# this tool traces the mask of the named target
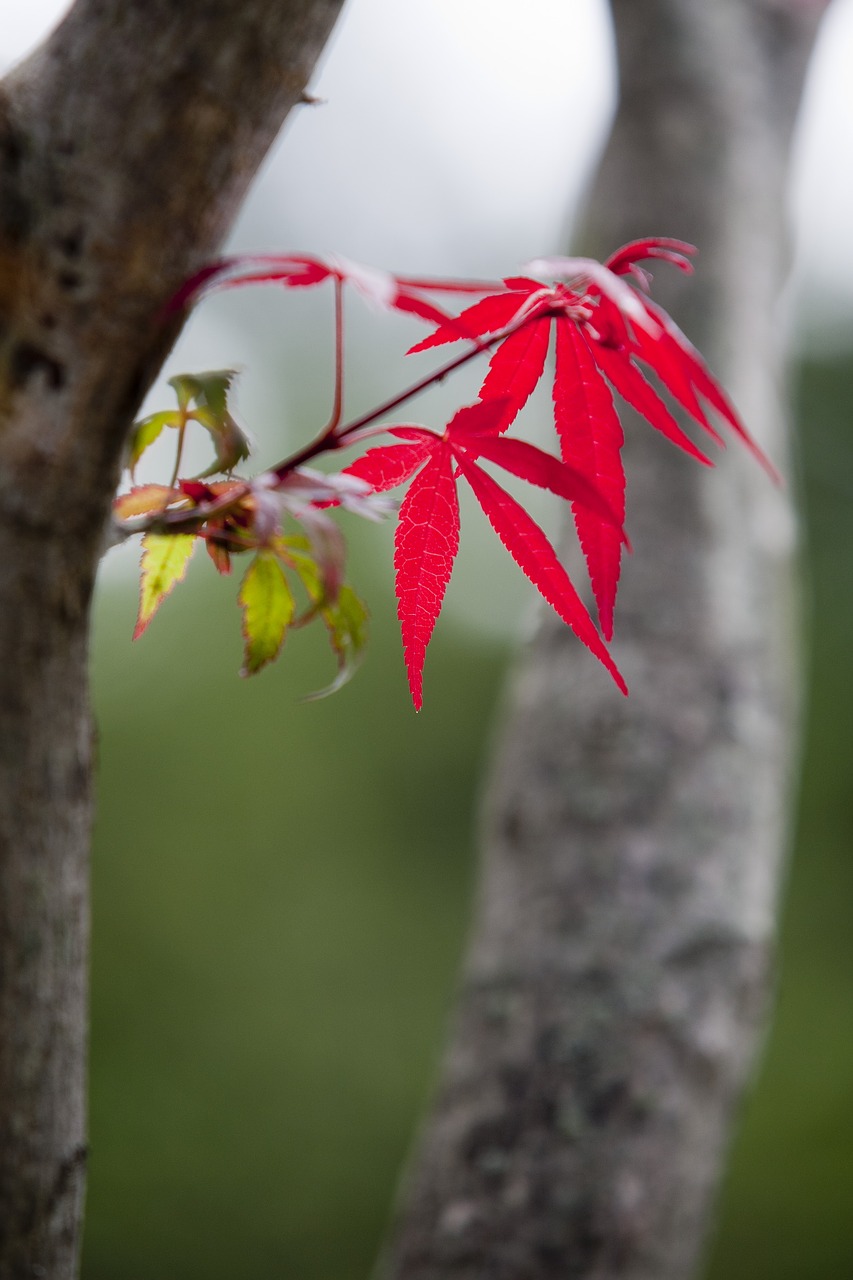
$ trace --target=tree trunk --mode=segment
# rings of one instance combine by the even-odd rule
[[[637,419],[627,420],[628,531],[635,548],[625,570],[617,618],[616,658],[633,692],[625,701],[558,620],[545,618],[514,679],[485,814],[481,892],[452,1040],[437,1099],[410,1175],[386,1270],[392,1280],[687,1280],[696,1270],[736,1104],[765,1019],[778,880],[791,804],[792,733],[796,694],[791,571],[793,522],[788,499],[736,444],[710,473],[679,453]],[[785,270],[784,184],[790,136],[816,20],[816,5],[779,0],[615,0],[622,105],[588,214],[586,247],[599,255],[632,238],[666,233],[700,245],[697,275],[686,282],[661,266],[654,290],[720,374],[757,438],[784,469],[787,456],[774,305]]]
[[[0,601],[0,1154],[0,1280],[68,1280],[76,1274],[85,1168],[85,1079],[88,906],[87,865],[91,816],[92,738],[87,689],[88,605],[127,428],[181,323],[162,324],[161,309],[180,283],[217,249],[267,148],[302,91],[342,5],[340,0],[80,0],[46,45],[0,84]]]

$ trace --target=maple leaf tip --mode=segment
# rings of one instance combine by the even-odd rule
[[[606,668],[620,692],[626,697],[630,696],[627,684],[611,655],[608,654],[610,661]],[[612,638],[612,633],[613,629],[611,623],[609,636],[604,631],[604,627],[602,627],[602,633],[609,642]]]
[[[415,713],[419,713],[422,709],[423,703],[422,673],[409,670],[407,674],[411,699]]]

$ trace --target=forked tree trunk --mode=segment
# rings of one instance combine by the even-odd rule
[[[634,419],[627,422],[630,556],[617,612],[616,656],[632,690],[625,701],[563,625],[545,617],[515,676],[486,808],[481,892],[456,1022],[436,1102],[415,1159],[384,1274],[391,1280],[684,1280],[695,1274],[736,1104],[765,1020],[778,879],[791,803],[792,721],[797,702],[790,561],[794,537],[789,493],[774,488],[749,455],[734,442],[713,472],[702,470]],[[656,272],[655,293],[708,357],[759,439],[784,470],[787,456],[775,304],[787,268],[784,188],[789,141],[819,6],[786,0],[615,0],[622,105],[588,213],[586,248],[599,255],[634,237],[670,234],[701,246],[695,279],[685,282],[663,266]]]
[[[94,573],[127,428],[179,325],[165,332],[159,313],[180,282],[216,251],[267,148],[302,92],[343,0],[82,0],[42,49],[0,84],[0,940],[0,1280],[70,1280],[76,1274],[86,1157],[85,1083],[88,898],[87,870],[91,812],[92,737],[87,690],[88,607]]]

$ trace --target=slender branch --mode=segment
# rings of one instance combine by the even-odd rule
[[[334,277],[334,340],[335,344],[334,365],[334,394],[332,414],[323,434],[327,437],[332,437],[337,430],[342,415],[343,405],[344,347],[343,300],[343,281],[340,275]]]
[[[178,435],[176,447],[176,454],[171,477],[168,483],[168,488],[173,489],[177,482],[179,474],[186,434],[187,416],[185,409],[181,409],[181,420],[178,430]]]
[[[523,327],[536,317],[528,315],[519,321],[515,321],[487,339],[477,341],[476,345],[418,381],[342,427],[330,438],[325,432],[294,455],[269,469],[282,480],[297,467],[326,451],[344,448],[351,444],[353,436],[433,386],[439,384],[451,374],[468,363],[477,356],[492,348],[518,329]]]
[[[489,350],[523,327],[542,317],[555,313],[553,308],[543,306],[538,311],[526,307],[506,326],[486,339],[477,339],[471,348],[382,403],[341,427],[334,428],[334,419],[315,439],[287,458],[271,467],[266,474],[275,476],[283,484],[292,472],[322,454],[346,448],[365,438],[365,431],[394,410],[444,379],[479,355]],[[209,502],[201,502],[194,506],[160,510],[147,515],[112,522],[120,536],[127,537],[148,531],[174,533],[196,531],[208,519],[225,514],[238,506],[251,491],[251,482],[247,481]],[[370,434],[381,434],[380,428]]]

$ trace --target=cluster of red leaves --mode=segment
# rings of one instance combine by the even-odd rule
[[[410,688],[416,709],[422,704],[422,671],[425,654],[451,574],[459,539],[458,477],[464,477],[505,547],[551,606],[608,669],[622,690],[627,692],[619,672],[547,537],[524,508],[477,463],[488,460],[521,478],[556,493],[621,538],[621,524],[596,486],[578,469],[523,441],[497,435],[508,408],[504,396],[460,409],[441,435],[420,426],[391,427],[391,434],[406,443],[374,447],[346,470],[369,483],[374,491],[386,490],[412,479],[400,509],[395,548],[396,590]]]
[[[400,508],[395,547],[396,589],[408,679],[415,708],[421,707],[423,664],[459,547],[458,481],[465,480],[507,550],[555,611],[608,670],[622,692],[628,692],[608,650],[624,545],[625,475],[622,459],[623,434],[612,394],[617,393],[666,438],[705,465],[711,463],[678,422],[661,391],[716,444],[724,443],[709,414],[712,410],[774,473],[699,355],[667,314],[648,297],[650,275],[639,263],[657,258],[689,273],[693,247],[677,240],[656,238],[626,244],[602,264],[587,259],[551,258],[528,264],[528,274],[491,284],[409,279],[338,260],[299,255],[226,259],[211,265],[188,282],[171,304],[181,308],[211,290],[267,283],[298,289],[333,281],[338,299],[336,409],[332,422],[316,441],[266,475],[284,488],[308,458],[358,442],[368,426],[482,351],[492,353],[476,404],[458,410],[441,433],[414,423],[385,425],[394,442],[371,448],[344,471],[370,494],[409,484]],[[342,327],[341,290],[348,283],[374,304],[415,315],[435,326],[431,335],[411,348],[410,354],[461,341],[468,344],[464,354],[374,411],[346,425],[340,424]],[[554,493],[570,503],[597,609],[597,628],[546,536],[522,506],[482,467],[485,462]],[[553,332],[554,358],[552,398],[559,457],[507,434],[545,372]],[[456,315],[435,304],[434,295],[477,294],[477,300]]]
[[[682,428],[647,376],[652,372],[672,398],[716,443],[723,443],[704,406],[714,409],[772,471],[698,353],[663,310],[644,295],[650,281],[638,262],[659,257],[688,272],[693,247],[678,241],[655,239],[625,245],[603,265],[578,259],[552,259],[529,265],[543,274],[565,277],[568,283],[545,284],[532,277],[515,277],[437,327],[434,333],[411,349],[414,353],[463,339],[483,345],[498,336],[476,406],[458,412],[440,437],[417,427],[392,429],[410,442],[373,448],[349,469],[378,491],[414,478],[401,508],[396,543],[397,598],[411,692],[416,706],[420,706],[423,656],[440,608],[458,544],[457,477],[465,478],[499,537],[541,594],[627,691],[603,641],[610,639],[625,536],[625,475],[622,458],[623,433],[611,393],[615,391],[661,433],[700,462],[711,464]],[[598,611],[600,635],[544,534],[520,505],[474,461],[491,461],[516,475],[559,494],[570,502]],[[561,460],[505,435],[544,374],[553,329],[555,352],[552,400]],[[632,276],[644,292],[632,289],[619,277]]]

